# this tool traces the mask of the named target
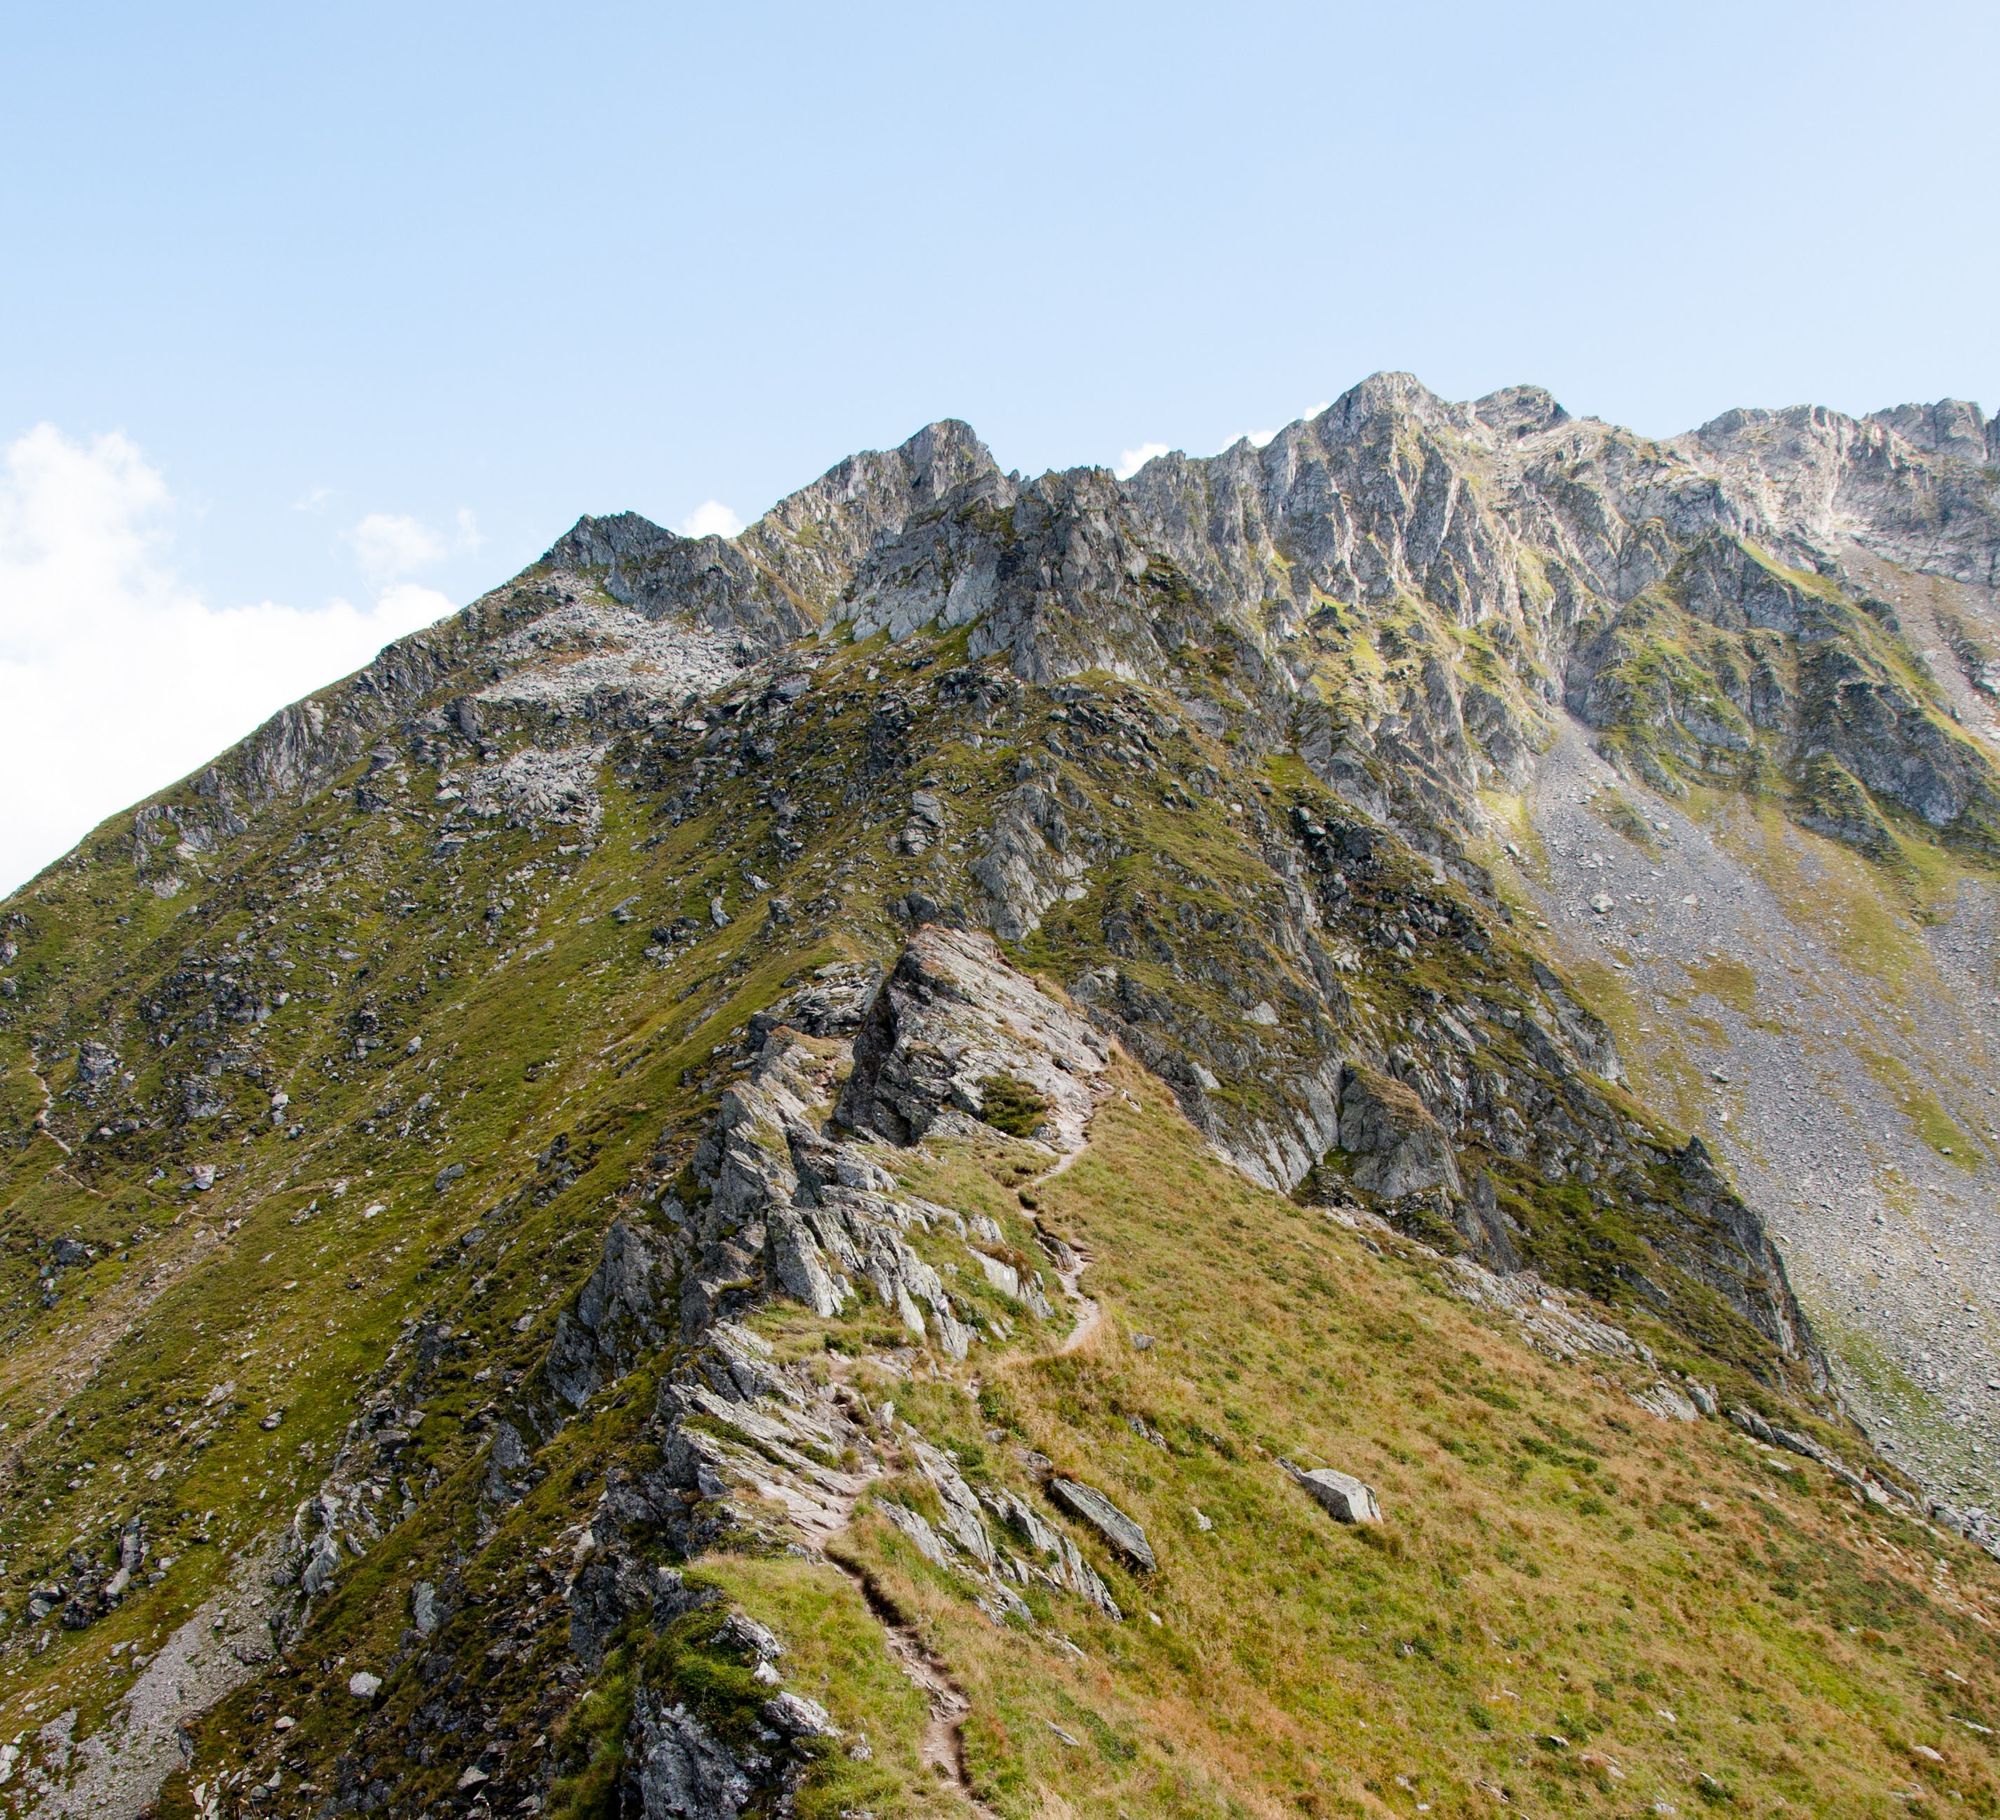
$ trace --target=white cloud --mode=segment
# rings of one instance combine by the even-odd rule
[[[368,661],[385,643],[435,619],[451,605],[441,593],[407,582],[387,586],[365,606],[340,599],[310,610],[269,601],[223,608],[212,604],[173,566],[170,525],[174,500],[163,477],[128,438],[115,434],[79,442],[45,423],[0,450],[0,779],[0,893],[9,890],[67,849],[98,821],[199,766],[278,708]]]
[[[731,539],[743,530],[745,524],[734,510],[722,502],[712,499],[704,502],[679,523],[676,529],[684,536],[693,537],[718,536]]]
[[[333,489],[324,485],[316,485],[308,489],[293,501],[290,509],[296,512],[318,514],[333,497]]]
[[[362,519],[347,535],[365,577],[376,583],[407,575],[443,559],[449,549],[443,537],[413,517],[373,512]]]
[[[1235,441],[1248,441],[1253,447],[1261,449],[1269,444],[1280,432],[1276,429],[1262,429],[1244,432],[1224,444],[1224,448],[1234,446]],[[1323,401],[1308,408],[1302,415],[1302,420],[1309,421],[1315,418],[1329,408],[1329,401]]]
[[[360,520],[347,535],[365,579],[376,589],[430,567],[454,554],[476,550],[483,542],[472,511],[461,507],[455,518],[455,535],[447,536],[413,516],[373,513]]]
[[[1121,480],[1129,478],[1141,468],[1154,459],[1170,452],[1168,445],[1157,442],[1145,442],[1134,448],[1124,450],[1113,470],[1116,477]]]

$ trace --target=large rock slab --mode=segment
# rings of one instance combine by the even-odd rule
[[[1099,1491],[1078,1481],[1057,1477],[1048,1482],[1047,1493],[1059,1507],[1090,1526],[1135,1567],[1148,1574],[1157,1570],[1157,1561],[1143,1528]]]

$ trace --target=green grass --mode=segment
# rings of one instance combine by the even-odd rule
[[[1049,1107],[1046,1098],[1028,1085],[1005,1074],[993,1074],[981,1082],[982,1100],[980,1115],[985,1122],[1006,1134],[1022,1138],[1031,1137],[1043,1122]]]
[[[1920,1141],[1967,1173],[1976,1171],[1986,1156],[1984,1148],[1952,1117],[1933,1091],[1919,1080],[1903,1060],[1873,1047],[1860,1047],[1855,1050],[1872,1076],[1889,1092]]]

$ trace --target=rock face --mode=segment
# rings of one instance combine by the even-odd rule
[[[732,1820],[746,1808],[757,1788],[732,1751],[712,1734],[683,1705],[661,1706],[648,1692],[641,1691],[634,1715],[630,1748],[635,1763],[639,1811],[645,1820]]]
[[[1351,1176],[1358,1188],[1389,1201],[1427,1190],[1442,1190],[1456,1197],[1463,1188],[1447,1136],[1419,1097],[1402,1083],[1369,1068],[1348,1068],[1342,1085],[1338,1145],[1355,1160]]]
[[[900,1143],[917,1142],[948,1112],[977,1120],[987,1118],[997,1082],[1014,1082],[1043,1103],[1032,1133],[1061,1152],[1079,1147],[1110,1053],[1100,1034],[1020,978],[990,937],[931,925],[912,938],[865,1013],[855,1047],[854,1069],[836,1113],[841,1124]]]

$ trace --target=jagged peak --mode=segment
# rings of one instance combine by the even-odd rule
[[[1501,388],[1477,400],[1471,408],[1479,422],[1504,439],[1519,439],[1572,422],[1572,416],[1547,389],[1538,385],[1524,383]]]
[[[1342,394],[1313,423],[1325,432],[1344,437],[1351,434],[1364,423],[1385,416],[1409,416],[1427,424],[1437,424],[1463,430],[1471,417],[1466,408],[1441,398],[1409,372],[1385,371],[1373,373]]]
[[[1869,413],[1866,421],[1891,430],[1909,444],[1930,453],[1951,456],[1983,464],[1995,458],[1995,420],[1990,422],[1979,405],[1971,401],[1948,398],[1929,404],[1907,403]]]
[[[1919,462],[1941,458],[1978,467],[2000,462],[2000,419],[1989,419],[1975,402],[1947,398],[1931,404],[1903,404],[1856,417],[1824,405],[1731,409],[1672,442],[1698,460],[1715,455],[1745,457],[1763,464],[1775,459],[1794,460],[1816,447],[1823,457],[1842,458],[1868,448]]]
[[[562,567],[602,567],[638,555],[651,554],[690,540],[630,510],[608,515],[581,515],[574,525],[550,547],[541,560]]]
[[[892,450],[863,450],[842,459],[814,481],[781,499],[757,523],[790,529],[847,508],[894,502],[917,508],[931,505],[963,484],[1000,473],[996,461],[970,425],[959,419],[943,418],[925,425]]]

